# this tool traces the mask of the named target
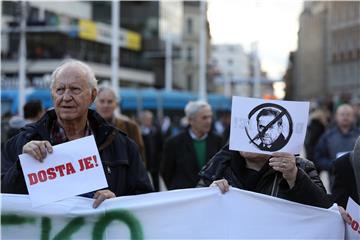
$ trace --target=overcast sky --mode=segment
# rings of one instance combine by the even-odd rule
[[[273,79],[281,79],[286,69],[289,52],[297,48],[298,19],[302,9],[303,3],[301,0],[209,0],[208,11],[208,16],[213,44],[230,43],[241,44],[246,50],[250,50],[251,42],[258,41],[258,50],[262,65],[262,69],[267,71],[269,77]]]

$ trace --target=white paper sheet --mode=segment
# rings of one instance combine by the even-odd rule
[[[287,152],[295,154],[299,154],[302,149],[307,127],[309,108],[309,102],[282,101],[278,100],[268,100],[233,96],[232,101],[231,123],[230,138],[230,149],[241,151],[271,154],[273,152]]]
[[[347,205],[347,209],[346,209],[350,216],[351,216],[352,222],[351,224],[346,224],[346,229],[345,234],[346,238],[344,239],[351,240],[360,239],[360,207],[353,199],[349,198],[348,201]]]
[[[99,153],[93,136],[89,136],[83,138],[67,142],[59,145],[53,146],[53,153],[47,155],[43,162],[40,162],[28,154],[23,154],[19,155],[20,161],[31,200],[34,207],[53,202],[59,200],[108,187]]]

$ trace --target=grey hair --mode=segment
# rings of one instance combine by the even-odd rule
[[[52,72],[51,78],[50,89],[52,89],[55,82],[57,76],[59,72],[63,70],[68,67],[72,66],[76,66],[81,68],[85,73],[87,77],[88,82],[91,89],[97,89],[97,80],[93,71],[87,64],[81,61],[73,59],[68,59],[64,61]]]
[[[110,91],[115,97],[116,101],[120,100],[119,99],[119,96],[117,91],[111,86],[107,84],[102,84],[98,86],[98,94],[97,94],[98,96],[101,92],[106,91]]]
[[[190,118],[194,118],[199,111],[203,108],[205,107],[209,107],[211,110],[211,106],[206,102],[201,100],[196,100],[198,101],[189,101],[185,107],[185,116],[190,119]]]

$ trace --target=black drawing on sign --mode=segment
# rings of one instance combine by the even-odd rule
[[[293,122],[291,117],[288,111],[283,107],[279,105],[271,103],[265,103],[259,105],[252,109],[248,115],[248,125],[245,129],[247,135],[251,143],[255,145],[259,149],[263,151],[267,151],[272,152],[277,151],[283,148],[289,141],[291,137],[293,130]],[[254,128],[250,126],[256,125],[257,126]]]

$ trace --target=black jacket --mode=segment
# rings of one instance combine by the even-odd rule
[[[191,188],[196,187],[199,180],[198,174],[201,168],[198,165],[196,154],[192,139],[187,128],[186,130],[171,138],[166,141],[164,147],[164,154],[161,172],[166,185],[169,190],[176,189]],[[222,138],[210,132],[206,139],[206,162],[222,148]]]
[[[291,190],[281,173],[274,170],[266,165],[256,184],[254,192],[265,194],[300,203],[319,207],[328,208],[333,204],[328,197],[325,189],[312,162],[301,158],[296,158],[296,163],[298,170],[295,185]],[[209,186],[214,180],[218,180],[224,178],[228,181],[231,186],[236,187],[240,189],[244,189],[244,184],[241,179],[241,173],[245,166],[245,159],[236,151],[229,150],[228,146],[225,146],[220,152],[215,155],[201,171],[200,174],[201,179],[199,183],[200,186]]]
[[[152,187],[140,157],[138,149],[135,143],[126,136],[126,135],[110,125],[94,111],[89,109],[88,114],[88,121],[93,132],[102,162],[109,187],[108,188],[117,196],[129,195],[145,193],[152,191]],[[25,126],[20,133],[8,141],[2,150],[1,167],[1,193],[8,193],[26,194],[28,193],[18,156],[22,153],[22,149],[25,144],[32,140],[46,140],[50,141],[50,130],[56,118],[56,114],[54,110],[49,110],[38,122]]]
[[[359,197],[356,184],[354,172],[352,165],[350,161],[350,152],[338,158],[334,163],[333,171],[334,175],[334,180],[332,188],[332,195],[333,199],[337,204],[346,208],[347,203],[349,196],[356,202],[360,205]]]

